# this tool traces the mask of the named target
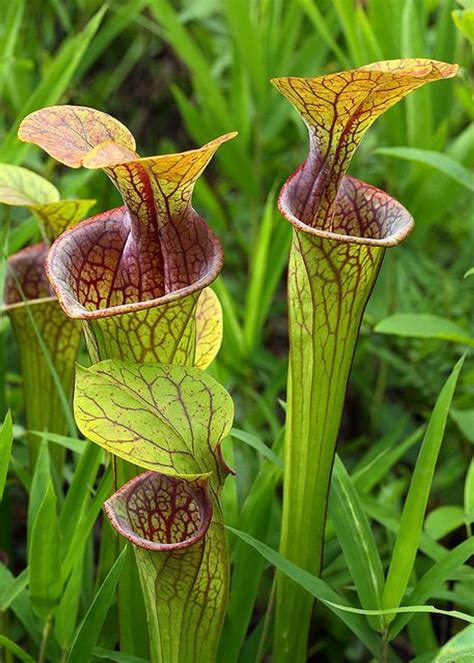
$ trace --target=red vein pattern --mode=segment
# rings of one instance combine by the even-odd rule
[[[177,351],[183,345],[175,338],[186,337],[186,364],[194,361],[196,303],[199,292],[216,278],[222,266],[222,247],[207,224],[192,208],[191,199],[194,184],[220,145],[236,134],[227,134],[197,149],[178,154],[139,158],[135,151],[135,142],[124,126],[103,113],[82,107],[58,106],[37,111],[23,120],[19,132],[20,138],[39,145],[58,160],[72,167],[103,168],[120,192],[126,205],[92,218],[62,236],[53,246],[48,258],[48,274],[61,304],[68,316],[86,321],[89,348],[95,360],[111,357],[145,360],[175,361],[169,350],[174,343],[178,361],[184,360],[185,354]],[[182,312],[176,317],[177,306],[164,310],[177,299],[181,302]]]
[[[284,556],[314,575],[321,571],[328,490],[348,379],[363,312],[379,271],[385,248],[399,244],[412,231],[413,221],[408,211],[384,192],[345,174],[353,154],[365,132],[379,115],[413,90],[428,82],[456,75],[457,66],[433,61],[417,59],[380,62],[358,69],[315,78],[279,78],[272,82],[295,107],[309,129],[309,153],[307,159],[285,183],[279,195],[279,210],[294,228],[288,275],[290,361],[288,381],[283,519],[280,549]],[[312,597],[284,575],[278,576],[274,653],[275,663],[299,663],[306,660],[307,637],[313,605]]]
[[[190,204],[194,184],[219,146],[233,135],[225,135],[199,149],[180,154],[138,158],[133,140],[120,123],[89,108],[59,107],[36,112],[22,121],[19,137],[39,145],[58,160],[73,167],[103,168],[122,195],[124,206],[94,217],[68,232],[52,246],[47,263],[48,274],[62,307],[71,318],[82,320],[92,361],[108,358],[167,363],[194,364],[196,351],[196,317],[198,311],[200,336],[206,345],[198,354],[202,364],[210,363],[221,338],[205,315],[217,315],[219,308],[206,305],[205,289],[217,276],[222,266],[222,245]],[[141,541],[155,539],[162,531],[160,527],[137,527],[144,512],[157,525],[164,522],[178,499],[186,505],[193,483],[152,474],[134,480],[110,499],[115,504],[132,485],[127,501],[128,539],[132,536],[146,602],[152,661],[177,661],[214,660],[228,596],[229,566],[226,541],[218,499],[220,485],[227,472],[218,449],[210,449],[211,442],[220,446],[220,435],[211,440],[213,409],[212,393],[201,380],[201,389],[187,400],[201,404],[192,425],[185,408],[186,377],[171,391],[171,405],[182,403],[178,422],[165,429],[163,440],[156,440],[156,428],[145,437],[135,434],[134,425],[154,420],[152,412],[167,393],[165,388],[149,402],[143,391],[145,365],[134,378],[141,385],[138,401],[127,388],[109,384],[105,402],[90,385],[82,390],[78,371],[75,417],[84,423],[90,438],[108,448],[108,432],[120,430],[119,438],[112,441],[111,450],[120,457],[140,463],[134,452],[126,455],[123,449],[150,448],[155,463],[171,473],[179,471],[179,458],[189,473],[191,465],[213,472],[211,496],[214,517],[205,537],[187,548],[165,552],[142,547],[132,530],[138,528]],[[117,485],[136,470],[121,461],[115,462]],[[205,442],[199,445],[195,428],[202,414],[208,417]],[[120,413],[113,427],[110,413],[120,401]],[[180,527],[185,516],[192,519],[189,509],[181,512]],[[122,378],[130,370],[123,366],[119,369]],[[207,393],[211,404],[200,403]],[[181,485],[179,495],[170,489]],[[176,448],[166,449],[171,439]],[[202,463],[210,455],[213,463]]]
[[[212,502],[207,492],[206,480],[192,481],[170,477],[154,472],[148,472],[133,479],[110,498],[103,507],[112,525],[120,534],[133,543],[146,602],[158,626],[150,629],[150,658],[151,662],[214,661],[225,612],[228,590],[228,575],[226,569],[227,549],[221,511]]]
[[[79,368],[76,381],[74,411],[79,428],[88,438],[121,458],[132,460],[140,466],[157,470],[135,477],[113,495],[105,505],[106,514],[119,533],[134,544],[150,619],[157,619],[159,625],[150,629],[151,661],[214,661],[227,603],[229,580],[229,565],[226,539],[219,502],[219,495],[229,470],[221,458],[220,445],[232,426],[233,406],[230,396],[213,378],[195,367],[134,364],[109,360],[85,369]]]
[[[133,479],[109,499],[104,506],[107,515],[118,532],[133,544],[148,614],[151,662],[214,661],[223,624],[229,591],[229,562],[226,536],[218,499],[213,491],[210,496],[207,491],[207,479],[192,480],[166,476],[155,472],[149,472]],[[118,506],[125,488],[127,497],[120,510]]]

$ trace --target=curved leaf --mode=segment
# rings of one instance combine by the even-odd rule
[[[398,313],[390,316],[382,320],[375,326],[374,331],[378,333],[396,335],[405,337],[420,338],[429,338],[449,341],[474,347],[474,338],[469,336],[468,332],[458,325],[450,320],[435,315],[423,314]]]
[[[55,186],[44,178],[25,168],[1,163],[0,166],[0,203],[11,205],[28,207],[33,205],[51,203],[59,201],[60,197],[59,193]]]
[[[215,358],[221,346],[223,334],[223,317],[221,304],[216,294],[209,288],[205,288],[202,292],[197,302],[195,318],[196,322],[196,345],[194,365],[203,370],[207,368]]]
[[[111,140],[133,153],[135,149],[135,139],[128,129],[119,121],[107,114],[87,107],[65,105],[53,106],[30,113],[21,123],[18,130],[18,136],[20,140],[38,145],[59,162],[73,168],[79,168],[87,154],[98,145]]]
[[[457,161],[447,155],[435,151],[406,147],[391,147],[387,148],[377,148],[374,153],[424,164],[435,169],[454,180],[472,192],[474,192],[474,179],[470,171]]]
[[[213,378],[196,368],[177,366],[145,365],[114,361],[105,361],[86,369],[81,367],[77,369],[74,409],[77,424],[84,435],[110,452],[141,467],[172,475],[192,477],[214,473],[213,481],[221,482],[227,470],[220,456],[220,444],[230,429],[233,416],[233,405],[230,396]]]
[[[379,116],[412,91],[428,82],[454,76],[458,70],[458,66],[426,59],[403,59],[378,62],[360,68],[315,78],[277,78],[272,81],[279,91],[290,100],[302,117],[308,127],[310,138],[310,155],[294,177],[287,184],[286,196],[282,194],[281,206],[293,206],[295,217],[305,224],[323,230],[334,231],[333,210],[341,182],[353,154],[365,132]]]

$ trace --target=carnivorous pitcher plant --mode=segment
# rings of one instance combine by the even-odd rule
[[[80,324],[66,316],[60,307],[46,275],[45,260],[51,243],[63,232],[83,219],[95,201],[91,200],[61,200],[57,188],[37,174],[22,167],[0,164],[0,202],[7,205],[24,207],[31,211],[39,221],[44,241],[21,250],[9,258],[4,297],[4,310],[9,316],[19,349],[26,408],[26,427],[32,431],[46,431],[62,434],[66,432],[67,424],[65,412],[66,403],[61,403],[61,393],[67,397],[71,394],[74,365],[81,338]],[[40,441],[36,435],[28,435],[30,469],[34,468]],[[51,445],[51,456],[59,470],[64,453],[59,445]]]
[[[455,65],[422,59],[408,59],[380,62],[349,71],[312,78],[276,78],[272,83],[296,108],[308,128],[310,143],[308,158],[284,184],[279,197],[279,210],[294,227],[288,276],[288,294],[290,349],[287,406],[283,515],[281,542],[281,553],[301,567],[317,575],[321,569],[328,490],[348,379],[363,312],[379,271],[386,248],[400,244],[412,230],[413,220],[407,210],[381,190],[345,174],[353,154],[365,132],[378,116],[412,91],[428,82],[454,76],[457,70]],[[274,654],[274,661],[304,661],[313,598],[288,578],[282,575],[278,577]]]
[[[105,504],[105,511],[113,527],[133,545],[145,599],[150,642],[150,660],[154,663],[214,662],[227,602],[229,579],[229,562],[219,496],[229,469],[221,458],[220,445],[232,425],[233,405],[230,396],[216,381],[200,369],[184,366],[147,365],[109,360],[95,365],[89,369],[78,369],[75,394],[75,414],[77,423],[84,434],[105,449],[148,470],[122,486]]]
[[[68,167],[102,168],[121,193],[125,205],[93,217],[62,236],[53,246],[47,260],[48,274],[59,301],[69,318],[82,320],[92,361],[113,358],[207,366],[217,351],[221,333],[215,318],[220,309],[215,297],[206,287],[218,276],[222,263],[222,247],[207,224],[191,207],[191,195],[196,181],[220,145],[236,134],[227,134],[197,149],[182,153],[141,158],[135,151],[135,140],[126,127],[109,115],[93,109],[66,105],[47,108],[32,113],[23,120],[19,130],[20,139],[39,145],[49,154]],[[196,334],[201,341],[196,352]]]
[[[140,158],[136,152],[135,140],[126,127],[110,116],[90,108],[70,106],[56,106],[34,112],[23,120],[19,130],[19,138],[39,145],[49,154],[67,166],[103,169],[122,195],[124,205],[89,219],[64,235],[52,247],[47,260],[48,275],[61,305],[68,316],[82,321],[90,356],[93,362],[110,359],[190,365],[206,368],[219,350],[222,332],[221,309],[216,296],[207,286],[219,275],[223,259],[221,245],[207,224],[192,207],[191,198],[194,184],[220,145],[236,134],[227,134],[197,149],[177,154]],[[126,645],[127,632],[133,640],[141,620],[138,610],[131,607],[128,597],[135,582],[133,568],[127,563],[128,573],[123,573],[119,587],[119,606],[122,644]],[[137,474],[137,468],[125,462],[119,453],[114,463],[116,488],[121,486]]]

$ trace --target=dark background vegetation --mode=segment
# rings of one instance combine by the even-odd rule
[[[446,376],[464,348],[459,343],[374,333],[376,323],[392,313],[434,314],[456,322],[467,331],[472,324],[472,277],[462,278],[473,265],[472,194],[437,168],[376,153],[379,147],[408,146],[447,154],[468,168],[474,164],[473,106],[469,89],[472,75],[470,43],[451,15],[462,7],[451,0],[182,0],[112,0],[92,37],[91,18],[104,6],[99,0],[16,0],[2,4],[0,24],[0,161],[24,165],[51,179],[64,196],[97,197],[96,214],[121,202],[103,173],[65,170],[36,148],[22,146],[16,139],[17,124],[28,112],[42,106],[65,102],[91,106],[117,117],[134,132],[141,156],[191,148],[230,130],[239,130],[239,138],[223,147],[196,188],[194,204],[225,244],[225,271],[215,286],[225,310],[225,335],[221,355],[212,370],[231,392],[236,402],[236,425],[271,447],[281,428],[285,413],[277,400],[285,397],[287,354],[285,275],[291,228],[277,213],[275,199],[282,182],[304,158],[308,146],[305,129],[293,110],[268,82],[273,75],[319,75],[383,59],[424,56],[461,64],[458,79],[431,84],[387,113],[367,134],[351,166],[351,173],[384,189],[404,204],[415,217],[416,229],[404,245],[388,252],[376,290],[365,315],[347,399],[339,451],[351,472],[369,463],[373,449],[394,448],[427,419]],[[429,511],[449,505],[464,508],[464,483],[474,440],[473,365],[468,360],[461,376],[431,494]],[[386,518],[398,518],[418,448],[414,445],[371,491],[371,514],[382,552],[387,554],[394,540]],[[16,573],[24,566],[25,495],[13,480],[7,501],[2,505],[0,539],[3,560]],[[23,407],[18,359],[7,321],[2,319],[1,408],[12,408],[18,441],[17,457],[22,463]],[[235,485],[225,493],[231,521],[239,527],[239,511],[261,466],[262,456],[235,439],[233,463],[238,472]],[[365,660],[363,652],[345,628],[321,606],[316,660],[334,661],[335,645],[347,660]],[[400,639],[399,648],[407,659],[435,642],[442,643],[462,625],[438,616],[432,620],[413,619],[411,631]],[[13,211],[11,236],[1,238],[10,253],[40,237],[35,222],[21,212]],[[435,599],[468,611],[474,606],[473,582],[454,583]],[[253,621],[256,626],[265,612],[271,580],[270,572],[264,578]],[[278,540],[279,494],[275,495],[273,520],[264,537],[275,548]],[[441,543],[449,549],[465,536],[465,527],[443,530]],[[346,588],[347,573],[327,570],[326,579],[338,588]],[[418,569],[427,566],[421,555]]]

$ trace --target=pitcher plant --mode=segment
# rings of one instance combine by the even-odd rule
[[[230,471],[222,458],[220,447],[232,424],[233,406],[230,396],[216,381],[200,369],[178,365],[138,364],[109,360],[95,365],[89,369],[78,368],[75,393],[75,415],[79,428],[88,438],[108,451],[149,470],[137,476],[119,489],[105,504],[105,511],[113,527],[133,545],[145,600],[152,663],[191,663],[195,661],[214,662],[227,604],[229,584],[229,558],[219,498],[226,477]]]
[[[0,163],[0,203],[27,208],[39,222],[44,241],[21,250],[8,258],[3,310],[9,317],[19,350],[25,403],[26,425],[28,431],[50,432],[64,435],[68,426],[66,413],[68,406],[67,400],[71,394],[75,362],[81,339],[81,324],[65,315],[46,276],[45,263],[50,244],[61,234],[84,218],[91,207],[95,204],[95,200],[62,200],[55,186],[39,175],[22,167]],[[29,432],[27,436],[30,468],[33,472],[39,449],[40,438]],[[64,451],[59,445],[50,445],[50,453],[57,470],[60,472]]]
[[[347,385],[362,316],[381,266],[385,248],[399,245],[413,229],[413,219],[403,206],[379,189],[345,174],[353,154],[364,134],[377,117],[412,91],[429,82],[455,76],[457,66],[425,59],[407,59],[379,62],[356,69],[314,78],[275,78],[272,83],[293,105],[307,126],[309,134],[309,154],[305,161],[285,183],[279,195],[279,211],[294,226],[288,274],[289,335],[290,339],[282,528],[280,550],[284,556],[311,573],[319,574],[321,570],[328,492]],[[279,574],[277,584],[276,617],[274,636],[274,661],[306,661],[307,639],[314,599],[287,577]]]

